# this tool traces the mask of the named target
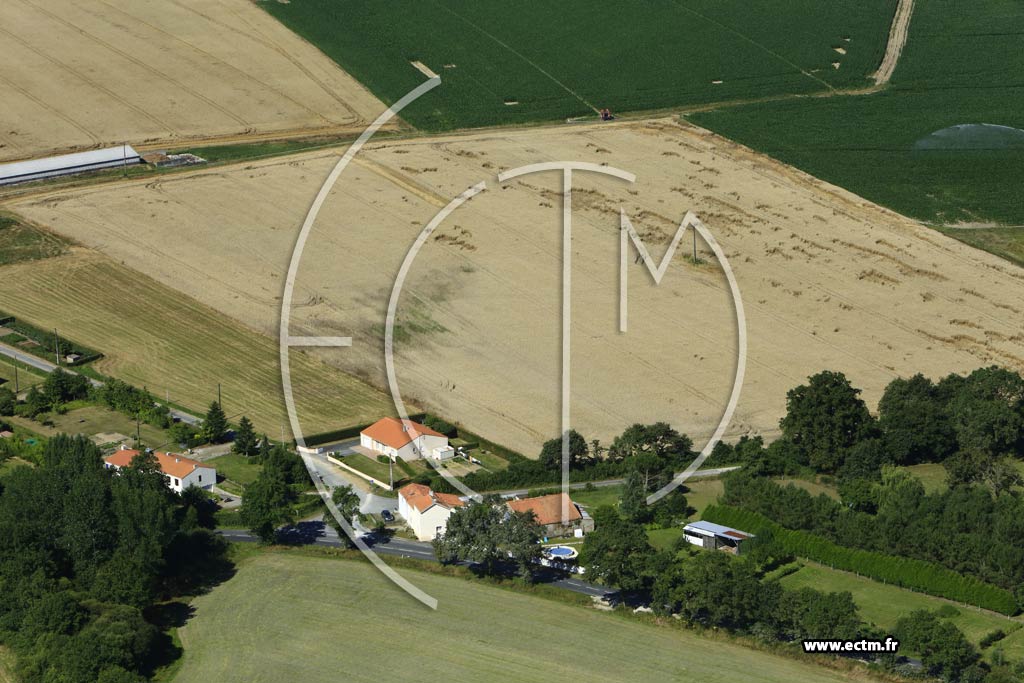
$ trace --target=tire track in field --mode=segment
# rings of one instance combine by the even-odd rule
[[[302,102],[281,91],[273,86],[260,80],[230,63],[192,43],[156,25],[113,5],[107,0],[97,0],[114,11],[171,39],[182,44],[213,62],[220,64],[263,89],[274,93],[280,97],[328,124],[334,123],[322,115]],[[199,16],[217,25],[238,32],[235,28],[217,21],[198,11],[182,5],[174,0],[170,0],[172,4],[182,9]],[[248,128],[254,126],[250,121],[243,124]],[[250,37],[247,33],[242,36]]]
[[[889,35],[885,53],[878,69],[871,77],[875,82],[876,86],[883,86],[888,84],[895,70],[908,38],[910,23],[914,7],[914,0],[899,0],[894,16]]]
[[[29,91],[6,78],[0,72],[0,81],[13,90],[19,93],[39,106],[42,110],[52,113],[89,138],[93,146],[98,146],[100,143],[100,138],[89,130],[62,112],[35,96]]]
[[[25,4],[46,15],[53,20],[62,24],[71,30],[101,45],[136,66],[169,82],[184,92],[189,94],[232,119],[237,123],[246,127],[250,124],[246,121],[218,103],[208,98],[184,83],[146,63],[127,52],[118,48],[112,44],[40,6],[33,3],[29,0],[20,0]]]
[[[177,129],[148,112],[135,105],[129,100],[119,95],[115,91],[108,88],[101,83],[87,76],[72,66],[40,50],[14,33],[0,26],[0,33],[4,34],[41,58],[63,69],[95,89],[104,93],[112,100],[116,101],[153,123],[160,129],[168,131],[173,131]]]
[[[447,7],[436,2],[433,2],[434,6],[450,14],[492,40],[525,62],[591,109],[596,113],[600,114],[600,110],[594,105],[566,85],[540,66],[506,43],[473,22]]]
[[[800,73],[822,84],[830,91],[836,91],[835,87],[826,81],[816,76],[785,57],[756,41],[740,31],[705,15],[684,5],[678,0],[671,0],[675,5],[684,11],[698,17],[723,29],[732,33],[795,69]]]

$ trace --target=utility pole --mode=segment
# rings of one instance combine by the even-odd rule
[[[15,390],[16,395],[20,393],[19,380],[18,367],[15,361],[12,358],[12,364],[14,368]]]
[[[136,417],[136,422],[137,432],[136,437],[137,445],[141,451],[142,446],[141,439],[140,424],[140,420],[138,414]]]
[[[696,266],[697,263],[697,233],[696,229],[692,229],[693,233],[693,261]]]
[[[393,467],[394,461],[393,456],[389,458],[389,484],[392,491],[394,488],[394,484]]]
[[[123,177],[127,178],[127,157],[126,148],[127,144],[123,143],[122,147],[123,155]]]
[[[54,328],[55,351],[56,363],[59,368],[61,364],[60,361],[60,354],[59,337],[58,333],[57,328]]]
[[[221,383],[218,383],[218,399],[217,401],[219,406],[223,409]]]

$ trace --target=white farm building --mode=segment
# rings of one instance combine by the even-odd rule
[[[360,446],[377,454],[386,455],[392,459],[413,460],[430,457],[440,462],[454,457],[454,449],[449,446],[447,437],[421,424],[411,421],[387,417],[379,420],[365,429],[360,434]]]
[[[115,147],[4,164],[0,164],[0,186],[106,169],[119,168],[141,163],[141,157],[129,144]]]

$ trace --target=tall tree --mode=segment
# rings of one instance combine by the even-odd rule
[[[649,569],[655,552],[648,542],[644,526],[621,518],[610,506],[595,510],[595,530],[586,535],[579,561],[586,569],[587,577],[626,591],[634,591],[648,588],[653,581]]]
[[[945,398],[936,386],[920,373],[908,379],[896,378],[887,386],[878,406],[879,426],[883,436],[886,451],[894,463],[901,465],[909,465],[924,462],[940,462],[956,451],[956,436],[948,415]]]
[[[624,486],[620,504],[620,511],[627,519],[637,522],[642,521],[643,514],[646,508],[646,499],[647,491],[641,474],[636,469],[632,469],[627,476]]]
[[[994,456],[1007,455],[1020,452],[1024,444],[1024,378],[1014,372],[995,366],[976,370],[964,379],[950,402],[949,410],[960,448],[986,452]]]
[[[247,416],[242,416],[237,429],[232,447],[234,453],[248,457],[255,455],[258,451],[259,446],[255,432],[252,423]]]
[[[543,445],[539,459],[546,469],[554,471],[561,471],[563,456],[563,441],[560,437],[546,441]],[[570,469],[585,465],[589,458],[589,450],[585,438],[575,430],[569,430],[569,451]]]
[[[790,390],[787,395],[787,413],[780,423],[784,437],[796,448],[806,462],[820,471],[833,473],[840,467],[848,449],[861,440],[870,437],[874,431],[875,425],[866,405],[859,397],[860,390],[854,388],[842,373],[825,371],[810,377],[808,383]]]
[[[295,495],[291,487],[277,471],[264,469],[253,483],[246,487],[240,512],[241,519],[248,529],[258,536],[263,543],[272,543],[276,538],[276,527],[283,523],[291,523],[291,508]]]
[[[484,574],[495,574],[501,572],[502,564],[509,560],[516,564],[521,575],[529,578],[531,562],[539,555],[541,530],[532,512],[522,513],[509,512],[504,505],[484,502],[470,504],[454,511],[448,520],[445,533],[434,540],[435,552],[442,562],[470,561],[477,564]]]
[[[228,426],[225,414],[219,402],[215,401],[211,403],[203,423],[203,436],[211,443],[222,443],[227,433]]]

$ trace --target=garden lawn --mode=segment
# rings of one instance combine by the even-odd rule
[[[243,487],[255,481],[263,467],[252,459],[245,456],[233,453],[229,453],[206,461],[206,464],[216,468],[219,475]]]
[[[1020,629],[1021,622],[1002,615],[885,584],[850,573],[834,570],[817,564],[807,563],[800,570],[781,579],[780,584],[789,589],[808,587],[827,592],[849,591],[853,596],[863,618],[884,629],[891,630],[899,619],[916,610],[934,611],[945,605],[954,605],[959,615],[948,619],[955,624],[975,646],[981,638],[990,632],[1000,629],[1007,633]]]

